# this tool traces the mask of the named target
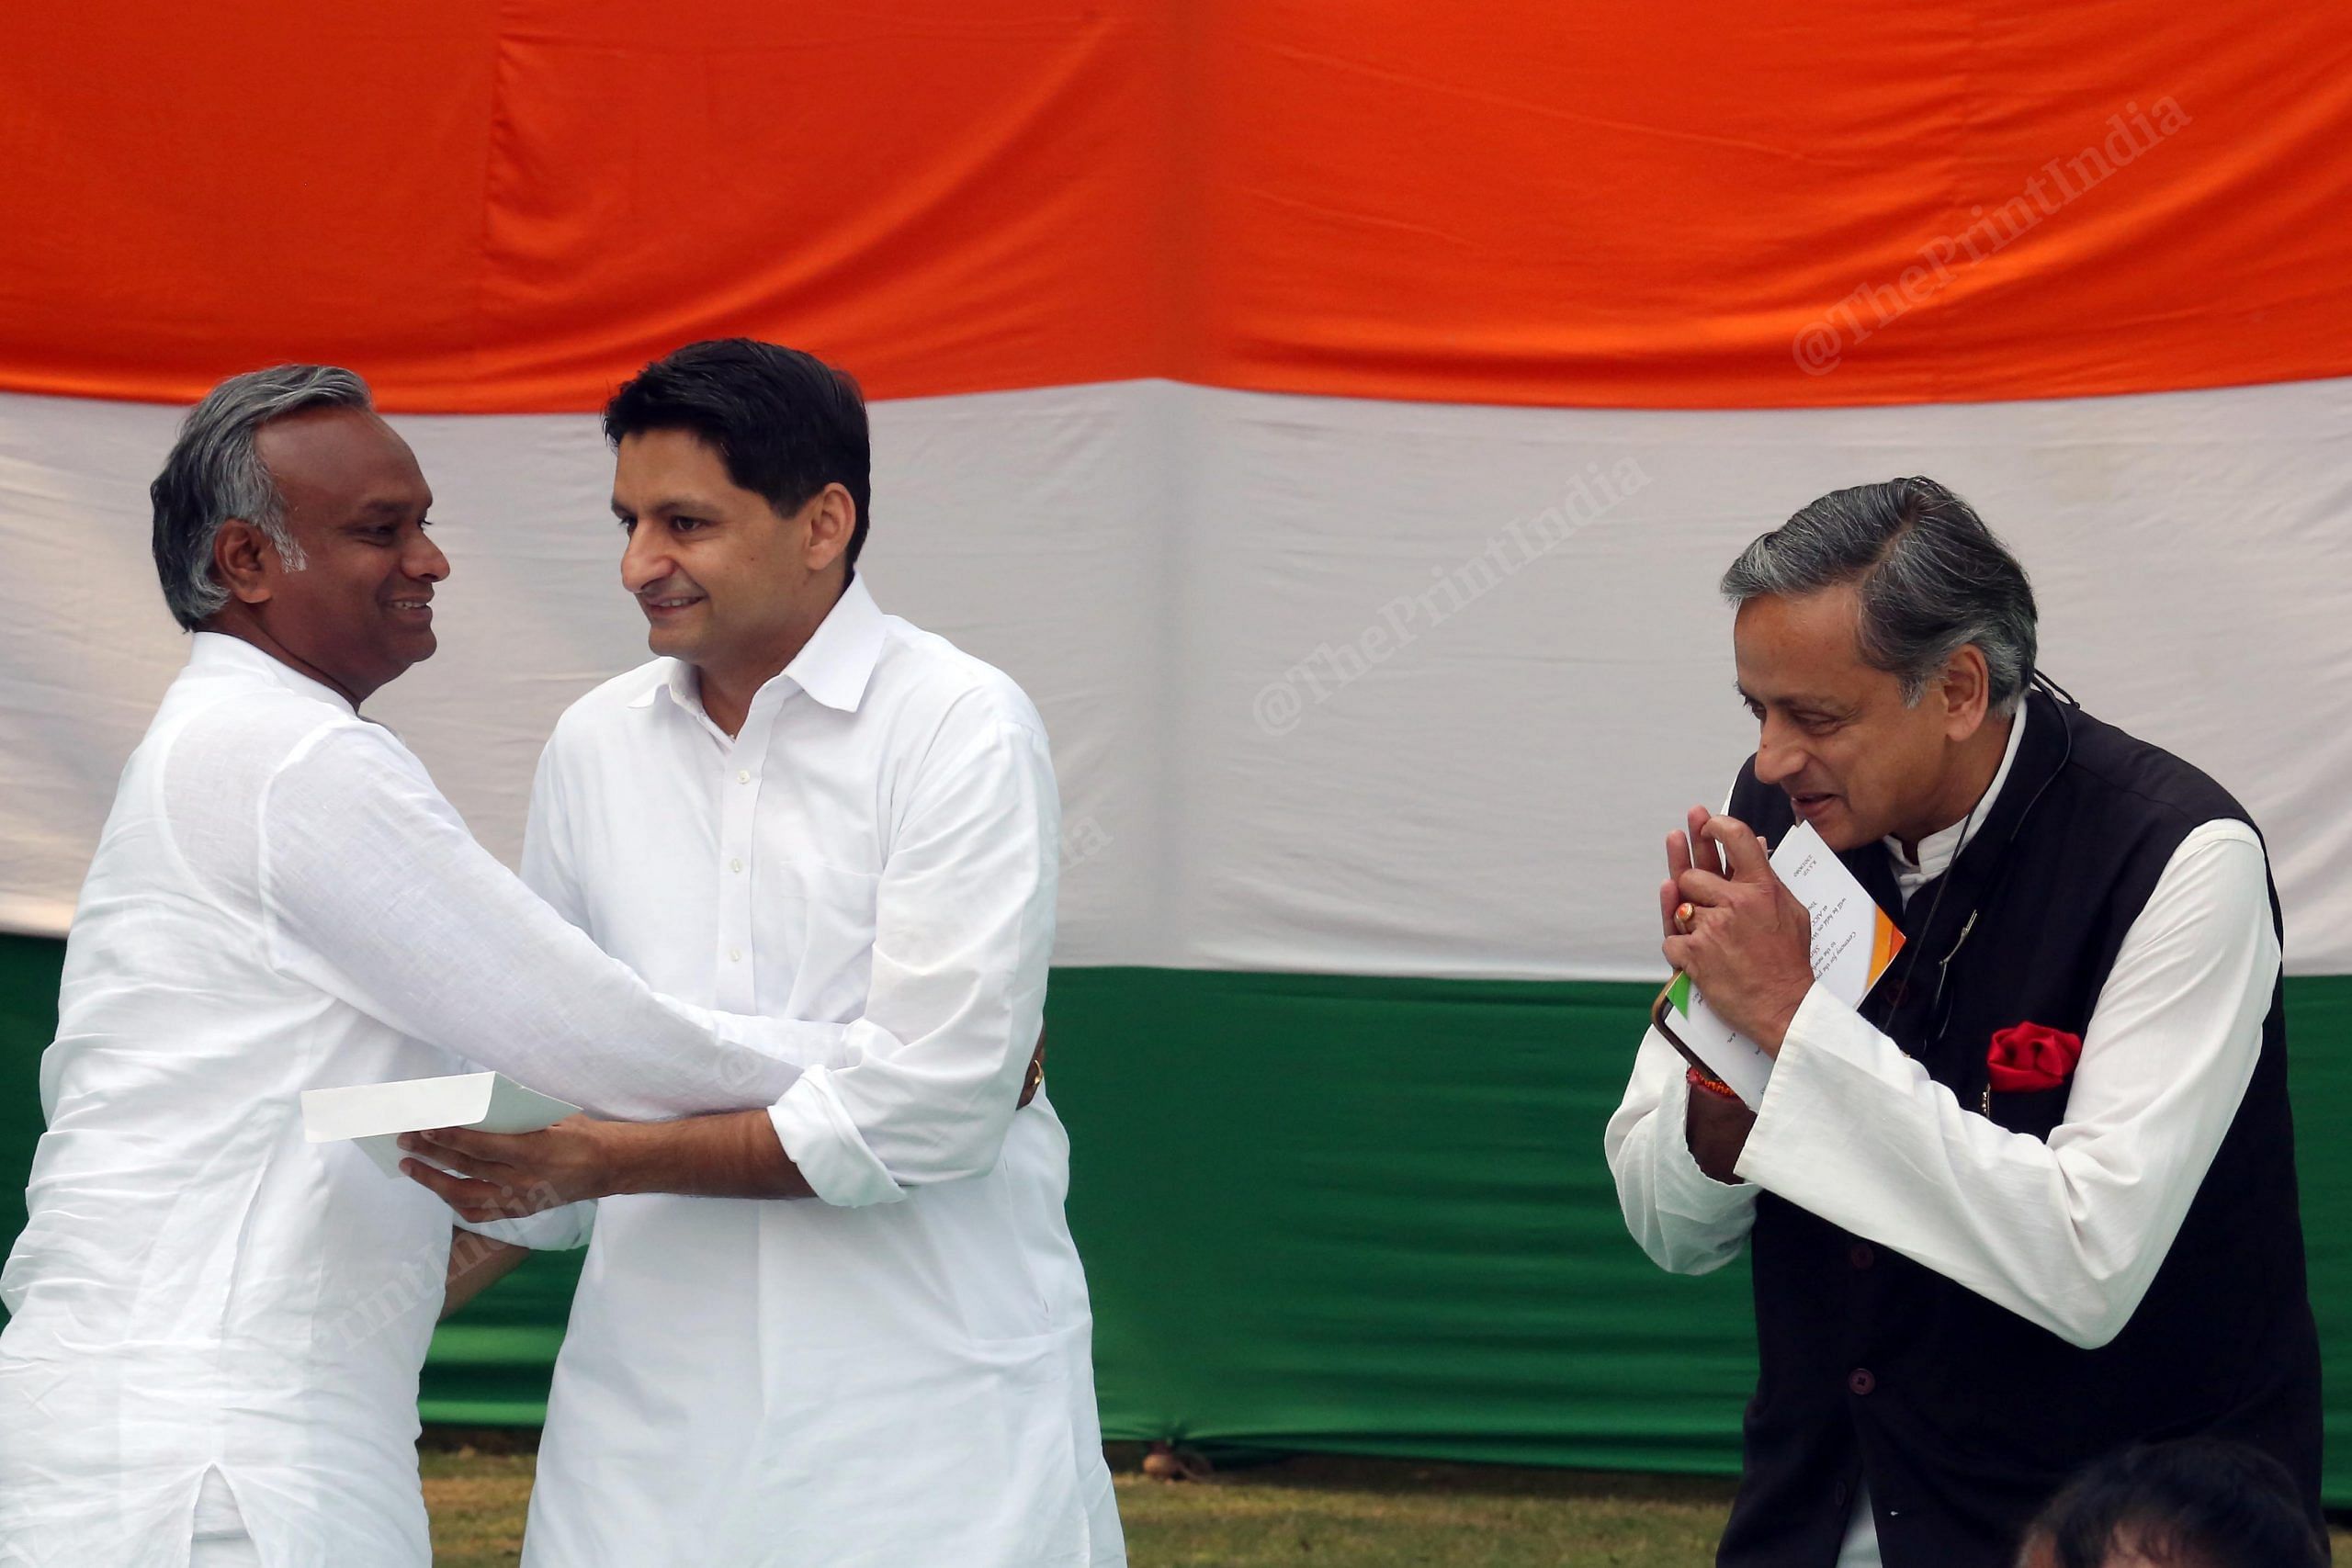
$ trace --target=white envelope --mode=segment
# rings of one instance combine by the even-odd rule
[[[397,1178],[402,1154],[396,1142],[401,1134],[447,1127],[464,1127],[503,1134],[537,1131],[578,1112],[580,1107],[534,1091],[496,1072],[485,1072],[303,1091],[300,1098],[306,1139],[311,1143],[355,1140],[382,1171]]]

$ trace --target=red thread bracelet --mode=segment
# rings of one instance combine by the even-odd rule
[[[1736,1092],[1725,1082],[1712,1076],[1697,1066],[1693,1065],[1686,1069],[1686,1081],[1690,1087],[1722,1098],[1737,1101],[1739,1098]]]

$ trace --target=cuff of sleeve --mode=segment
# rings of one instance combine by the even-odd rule
[[[454,1222],[458,1228],[501,1242],[538,1250],[570,1250],[585,1246],[592,1235],[595,1204],[592,1199],[563,1205],[523,1217],[487,1222],[470,1222],[458,1215]]]
[[[1660,1132],[1667,1145],[1658,1162],[1659,1188],[1655,1201],[1660,1210],[1684,1219],[1711,1224],[1731,1219],[1742,1214],[1753,1201],[1753,1190],[1744,1184],[1719,1182],[1701,1168],[1689,1145],[1688,1123],[1690,1087],[1682,1071],[1677,1070],[1668,1080],[1659,1104]]]
[[[806,1071],[769,1112],[780,1144],[819,1199],[835,1206],[860,1207],[899,1201],[905,1194],[884,1165],[873,1153],[841,1100],[829,1068],[815,1066]]]
[[[1841,1118],[1838,1109],[1840,1093],[1868,1084],[1883,1088],[1888,1066],[1882,1053],[1892,1053],[1903,1070],[1917,1070],[1915,1066],[1852,1008],[1815,983],[1789,1024],[1735,1174],[1792,1201],[1808,1178],[1822,1176],[1827,1164],[1820,1134],[1823,1127],[1852,1122],[1856,1102],[1849,1094]]]

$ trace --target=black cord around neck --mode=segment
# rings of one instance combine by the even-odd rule
[[[1975,900],[1968,919],[1940,964],[1937,992],[1930,1004],[1934,1027],[1928,1049],[1939,1044],[1950,1024],[1950,1010],[1943,998],[1949,966],[1973,930],[1977,914],[1998,895],[2015,863],[2011,852],[2019,834],[2050,787],[2069,767],[2074,750],[2073,716],[2081,709],[2077,699],[2038,669],[2030,672],[2030,684],[2051,695],[2062,728],[2062,754],[2056,766],[2044,777],[2012,824],[2001,845],[1998,868]],[[2024,723],[2024,705],[2021,701],[2015,723]],[[1959,852],[1955,852],[1954,867],[1947,867],[1947,876],[1955,869]]]
[[[1984,893],[1978,897],[1956,940],[1940,960],[1937,988],[1929,1005],[1936,1025],[1928,1045],[1939,1043],[1950,1019],[1943,1002],[1950,965],[1973,931],[1977,914],[2004,884],[2012,863],[2009,854],[2021,829],[2051,785],[2066,770],[2074,750],[2073,715],[2081,706],[2074,695],[2038,669],[2030,671],[2027,694],[2037,688],[2052,697],[2062,725],[2063,750],[2059,764],[2041,782],[2000,844],[2000,867]],[[1991,793],[1989,785],[1966,816],[1951,860],[1936,878],[1937,889],[1897,985],[1889,1010],[1889,1022],[1905,997],[1935,924],[1942,901],[1955,878],[1961,856],[1967,849],[1973,818]],[[2022,696],[2011,723],[2024,724],[2026,705]]]

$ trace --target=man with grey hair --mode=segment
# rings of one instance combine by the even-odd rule
[[[1753,1107],[1651,1031],[1605,1142],[1629,1228],[1662,1268],[1700,1274],[1751,1251],[1761,1375],[1746,1416],[1744,1480],[1717,1557],[1727,1566],[1990,1568],[2011,1562],[2019,1530],[2073,1470],[2125,1443],[2204,1434],[2248,1442],[2283,1463],[2318,1518],[2319,1366],[2298,1213],[2278,976],[2281,931],[2261,840],[2244,809],[2206,774],[2086,714],[2035,671],[2036,607],[2023,570],[1961,498],[1928,479],[1834,491],[1752,543],[1725,575],[1740,693],[1760,732],[1722,814],[1697,807],[1668,844],[1659,909],[1668,962],[1690,975],[1715,1010],[1775,1059]],[[1813,984],[1808,914],[1773,874],[1765,850],[1807,822],[1903,929],[1906,946],[1858,1009]]]
[[[413,754],[356,711],[371,694],[435,649],[431,600],[449,564],[424,531],[432,497],[413,457],[347,370],[295,365],[231,378],[190,412],[153,491],[155,558],[169,608],[193,637],[188,661],[126,767],[68,938],[57,1037],[42,1059],[43,1134],[26,1195],[29,1217],[0,1279],[0,1563],[90,1568],[424,1568],[431,1557],[414,1456],[418,1371],[444,1293],[451,1217],[432,1194],[376,1167],[355,1145],[305,1142],[300,1091],[492,1067],[605,1115],[650,1118],[771,1105],[808,1065],[838,1061],[841,1029],[705,1013],[659,996],[551,910],[473,842]]]

